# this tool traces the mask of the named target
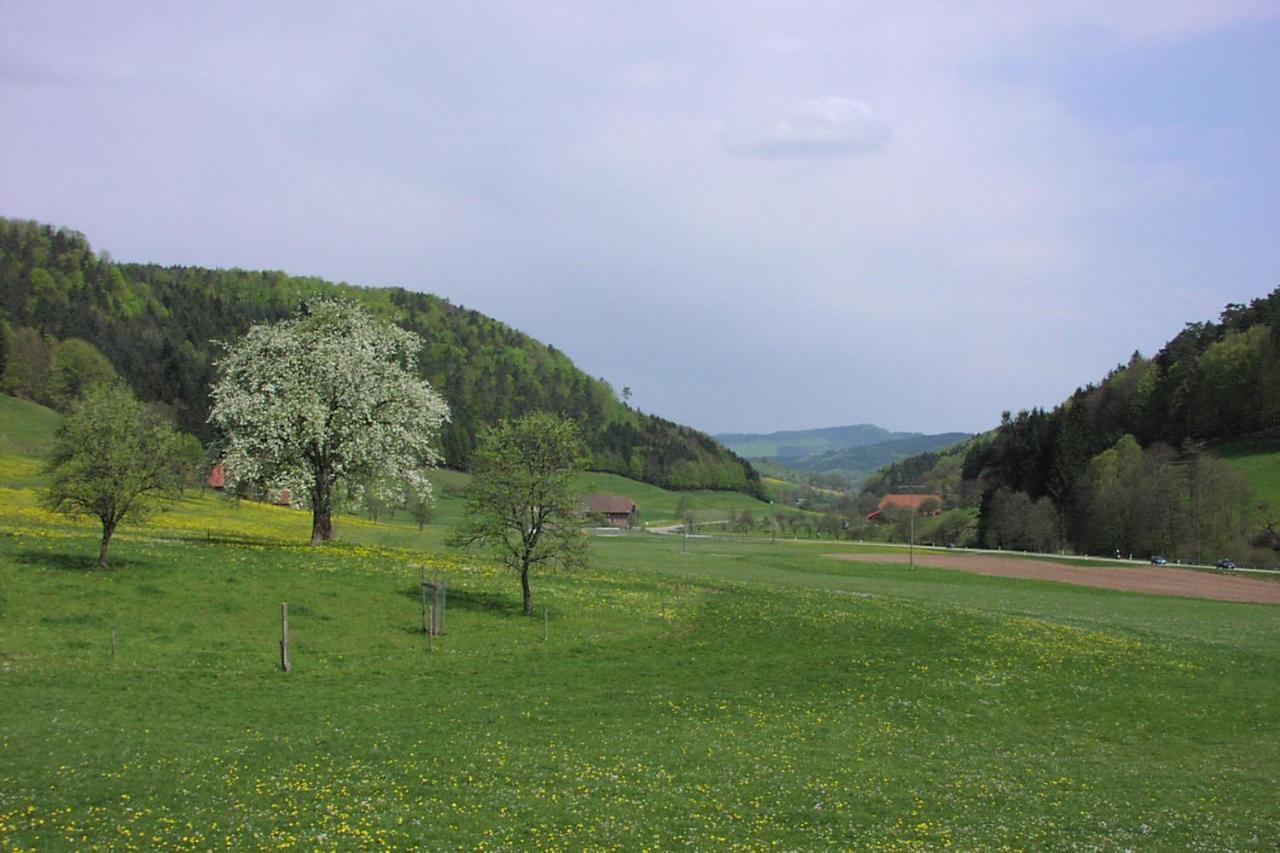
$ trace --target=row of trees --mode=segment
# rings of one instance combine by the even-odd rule
[[[1132,436],[1124,436],[1116,445],[1094,458],[1080,477],[1074,503],[1060,509],[1049,497],[1033,499],[1026,493],[1001,488],[992,495],[984,513],[986,540],[988,546],[1054,552],[1070,544],[1078,551],[1101,554],[1161,554],[1180,560],[1205,561],[1226,554],[1241,552],[1259,530],[1268,526],[1267,510],[1257,504],[1246,478],[1224,462],[1204,453],[1179,454],[1163,443],[1142,450]]]
[[[317,299],[298,318],[256,326],[230,348],[213,391],[211,418],[221,435],[220,448],[228,488],[290,489],[303,495],[313,514],[312,546],[332,539],[334,503],[338,494],[421,507],[430,506],[431,484],[426,473],[441,461],[435,445],[450,413],[447,403],[412,367],[422,342],[415,334],[378,320],[353,302]],[[525,614],[532,613],[529,570],[547,563],[578,565],[584,560],[585,544],[575,519],[579,509],[570,482],[587,457],[575,422],[558,415],[533,413],[495,427],[475,454],[475,471],[465,521],[455,537],[456,544],[484,546],[520,575]],[[140,404],[117,377],[87,381],[77,392],[59,428],[49,469],[48,506],[59,513],[96,516],[102,525],[99,565],[106,568],[111,539],[122,520],[139,518],[174,493],[190,465],[192,436],[181,436],[155,408]]]

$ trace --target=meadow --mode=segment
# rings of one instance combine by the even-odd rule
[[[1259,500],[1274,508],[1280,508],[1280,443],[1275,442],[1223,444],[1215,451],[1219,457],[1223,459],[1245,475]]]
[[[831,560],[834,543],[701,540],[638,534],[593,540],[589,570],[534,577],[535,620],[522,617],[515,575],[442,543],[461,499],[449,495],[428,530],[343,516],[334,545],[309,549],[306,512],[230,501],[197,491],[146,524],[120,531],[111,571],[96,571],[94,525],[52,517],[36,507],[41,423],[6,419],[0,461],[0,842],[5,849],[415,846],[480,848],[1095,849],[1271,849],[1280,834],[1280,611],[1273,607],[1160,597],[920,568]],[[424,574],[449,580],[447,632],[429,647],[421,627],[418,582]],[[279,606],[289,602],[293,673],[279,668]]]

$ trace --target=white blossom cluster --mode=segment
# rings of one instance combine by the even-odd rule
[[[365,309],[351,302],[327,299],[311,302],[301,316],[274,324],[253,326],[219,363],[220,378],[212,390],[211,420],[225,435],[224,471],[230,487],[246,483],[269,489],[289,488],[297,498],[329,505],[335,485],[342,484],[353,497],[367,489],[387,500],[405,499],[407,491],[429,500],[431,487],[425,471],[442,461],[434,444],[450,412],[447,404],[426,381],[417,378],[413,365],[423,342],[417,335],[372,317]]]

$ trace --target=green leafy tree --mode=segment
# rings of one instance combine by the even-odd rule
[[[210,460],[204,447],[195,435],[179,432],[173,461],[180,490],[201,486],[208,474]],[[151,409],[159,415],[158,409],[154,405]]]
[[[99,519],[103,527],[98,565],[107,569],[109,543],[119,524],[126,519],[138,521],[157,504],[174,495],[180,482],[179,461],[181,439],[169,423],[139,402],[122,383],[91,387],[61,422],[57,432],[52,457],[46,470],[49,480],[44,503],[54,511],[73,516],[91,515]]]
[[[420,532],[434,519],[434,506],[433,502],[418,495],[411,495],[406,505],[409,514]]]
[[[417,335],[376,319],[355,303],[325,299],[312,302],[295,319],[252,327],[220,363],[221,377],[210,393],[213,401],[210,419],[225,436],[224,465],[230,489],[246,483],[270,490],[285,488],[308,497],[313,515],[312,546],[332,539],[335,490],[342,485],[353,499],[360,499],[367,488],[377,490],[380,498],[404,501],[409,494],[430,497],[431,484],[425,473],[441,459],[433,445],[450,413],[446,402],[413,371],[422,342]]]
[[[105,356],[92,344],[75,337],[62,342],[54,348],[51,356],[48,392],[50,398],[58,408],[65,411],[71,404],[91,387],[115,381],[119,376]]]
[[[1210,560],[1230,555],[1233,550],[1243,547],[1251,521],[1256,521],[1256,504],[1250,485],[1242,474],[1227,463],[1203,453],[1195,453],[1186,465],[1188,497],[1183,527],[1190,551],[1198,561]]]
[[[581,503],[572,486],[575,473],[582,468],[587,453],[575,422],[551,413],[535,412],[502,424],[492,431],[473,457],[473,474],[464,521],[452,538],[454,545],[482,547],[520,575],[525,615],[533,614],[529,574],[532,567],[550,564],[572,567],[584,565],[586,541],[579,527]]]
[[[9,340],[9,350],[2,382],[3,391],[38,402],[46,402],[50,368],[51,347],[47,339],[35,329],[24,327],[13,330]]]

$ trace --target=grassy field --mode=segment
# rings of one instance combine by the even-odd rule
[[[1219,447],[1216,452],[1219,456],[1242,472],[1252,485],[1259,499],[1269,504],[1272,508],[1280,509],[1280,442],[1268,443],[1230,444]]]
[[[41,406],[5,395],[0,393],[0,487],[18,487],[35,485],[40,481],[41,458],[49,448],[58,417],[54,412]]]
[[[700,848],[1271,849],[1280,834],[1280,621],[1278,608],[1158,597],[828,558],[833,544],[678,539],[641,534],[592,541],[590,570],[534,577],[535,604],[549,621],[521,617],[517,579],[475,557],[443,548],[445,529],[339,519],[339,544],[308,549],[306,513],[194,494],[149,524],[118,533],[113,571],[94,571],[96,530],[38,511],[30,483],[0,489],[0,849],[297,846],[335,848],[377,845],[496,848]],[[423,572],[449,579],[448,631],[428,652],[415,585]],[[278,670],[279,604],[289,601],[294,673]]]

